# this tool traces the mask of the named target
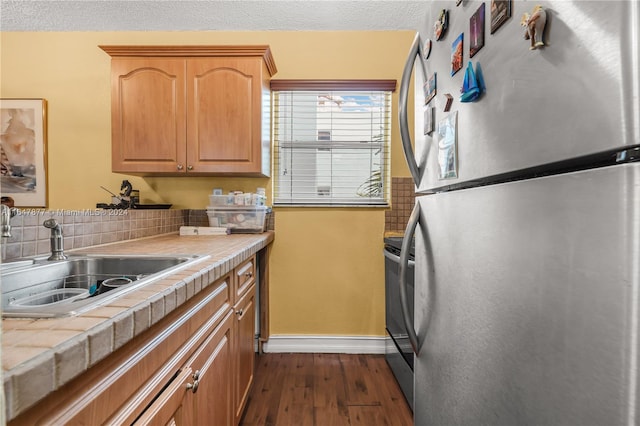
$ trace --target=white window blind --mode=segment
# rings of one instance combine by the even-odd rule
[[[309,205],[330,206],[359,205],[387,205],[390,186],[389,154],[391,134],[391,91],[386,84],[381,90],[377,85],[339,84],[333,82],[317,85],[304,85],[293,90],[273,89],[274,145],[274,205]]]

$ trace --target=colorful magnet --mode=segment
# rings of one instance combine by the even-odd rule
[[[437,20],[434,25],[434,34],[437,41],[441,40],[444,36],[448,25],[448,12],[446,9],[442,9]]]
[[[461,93],[460,102],[466,103],[471,102],[475,102],[486,90],[482,73],[481,68],[479,63],[476,64],[476,68],[475,72],[471,61],[470,60],[465,70],[465,75],[463,85],[461,89]]]
[[[426,61],[429,57],[431,52],[432,46],[432,41],[429,39],[428,38],[425,42],[423,49],[423,57]]]
[[[534,50],[545,45],[543,38],[546,22],[546,12],[541,5],[536,5],[530,14],[524,13],[521,19],[521,24],[525,29],[524,39],[530,40],[530,50]]]
[[[511,0],[491,0],[491,24],[490,33],[492,34],[501,26],[511,17]]]
[[[433,75],[430,76],[427,81],[424,85],[425,101],[425,105],[429,103],[435,96],[437,91],[437,85],[436,74],[438,74],[434,72]]]
[[[445,105],[443,111],[446,112],[450,111],[453,100],[453,96],[452,95],[447,93],[447,94],[444,95],[445,99]]]
[[[471,58],[484,46],[485,40],[484,36],[485,30],[485,5],[483,2],[472,16],[471,15],[470,22],[470,41],[469,54]]]
[[[434,107],[428,107],[424,112],[424,135],[431,135],[434,131],[435,109]]]
[[[452,44],[451,57],[451,76],[455,75],[462,67],[463,57],[463,43],[464,33],[461,33]]]

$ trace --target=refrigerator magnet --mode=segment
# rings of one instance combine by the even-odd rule
[[[450,111],[453,100],[453,96],[450,94],[448,93],[444,95],[445,99],[445,105],[443,111],[446,112]]]
[[[461,33],[452,44],[451,55],[451,76],[455,75],[462,67],[463,55],[463,45],[464,33]]]
[[[484,46],[485,40],[484,34],[485,22],[485,5],[483,2],[472,16],[471,15],[470,22],[470,43],[469,52],[471,58]]]
[[[431,51],[432,45],[432,41],[429,39],[428,38],[425,42],[423,49],[423,56],[424,60],[427,60],[429,58]]]
[[[442,9],[437,20],[434,25],[434,33],[436,41],[440,40],[444,37],[446,30],[448,26],[448,12],[446,9]]]
[[[424,135],[430,135],[433,133],[434,129],[435,111],[435,107],[430,106],[432,107],[427,107],[427,108],[424,112]]]
[[[447,116],[438,123],[437,139],[438,141],[438,151],[439,179],[444,179],[457,178],[457,128],[457,111]]]
[[[429,103],[435,96],[437,91],[436,78],[436,72],[434,72],[428,79],[424,86],[425,101],[425,105]]]
[[[531,13],[524,13],[521,19],[521,24],[525,29],[524,39],[530,40],[530,51],[546,45],[543,40],[543,36],[546,24],[546,13],[542,6],[538,5],[534,7]]]
[[[511,16],[511,0],[491,0],[491,18],[490,33],[492,34],[508,20]]]

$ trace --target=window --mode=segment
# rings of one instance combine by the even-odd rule
[[[274,205],[319,205],[323,206],[366,205],[387,205],[390,187],[389,158],[391,123],[391,93],[395,88],[396,80],[348,81],[273,80],[271,86],[273,91],[274,143]]]

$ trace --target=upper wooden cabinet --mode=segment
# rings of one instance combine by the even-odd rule
[[[270,91],[269,82],[276,69],[268,46],[99,46],[111,56],[112,112],[112,171],[143,175],[225,175],[270,176]]]

